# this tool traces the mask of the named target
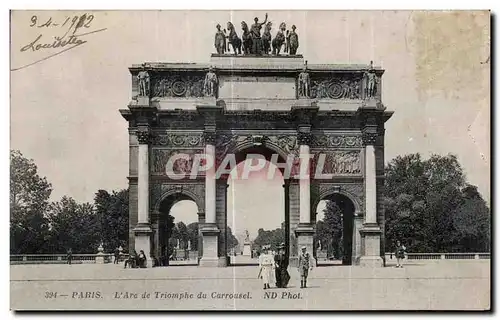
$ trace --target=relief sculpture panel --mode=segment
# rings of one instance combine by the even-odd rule
[[[157,75],[153,77],[152,92],[154,97],[169,97],[178,98],[199,97],[203,97],[204,78],[203,75],[194,75],[172,74],[166,74],[164,75]]]
[[[324,159],[322,167],[321,173],[325,174],[342,175],[358,175],[362,173],[361,158],[360,151],[329,151],[325,152],[319,152],[315,153],[314,158],[314,163],[317,165],[321,165],[320,156],[323,155]]]
[[[174,174],[190,174],[192,169],[194,160],[195,154],[201,154],[204,152],[203,149],[187,149],[183,150],[173,149],[160,149],[156,148],[152,150],[152,159],[150,169],[152,174],[159,175],[167,175],[167,166],[169,159],[176,155],[180,155],[176,159],[172,159],[171,169]],[[183,157],[179,157],[182,153]]]
[[[363,77],[362,75],[342,74],[334,74],[336,75],[311,77],[311,98],[324,99],[361,99],[362,95],[362,83]]]

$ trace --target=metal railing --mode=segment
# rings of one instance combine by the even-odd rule
[[[406,253],[406,260],[419,261],[430,261],[453,260],[486,260],[491,259],[491,253]],[[68,263],[66,254],[15,254],[10,256],[10,265],[23,264],[64,264]],[[95,254],[72,254],[72,264],[97,264],[112,263],[114,260],[114,254],[99,253]],[[329,260],[325,252],[318,252],[317,257],[318,260]],[[396,259],[395,255],[390,253],[385,254],[386,261],[391,261]],[[197,260],[197,252],[189,252],[189,256],[188,260]],[[119,260],[121,262],[125,260],[128,256],[128,254],[121,254]],[[177,259],[172,259],[172,261],[176,261],[183,260],[184,255],[177,255]]]
[[[64,264],[68,263],[67,254],[17,254],[13,255],[10,255],[10,264]],[[87,264],[104,263],[108,263],[113,262],[114,258],[113,254],[98,253],[96,254],[73,254],[71,260],[71,264]]]
[[[408,260],[482,260],[491,258],[491,253],[407,253],[404,257]],[[395,255],[390,253],[386,253],[385,256],[386,260],[394,260],[396,259]]]

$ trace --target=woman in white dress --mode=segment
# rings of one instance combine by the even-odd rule
[[[269,289],[270,287],[270,283],[272,279],[272,275],[274,267],[274,261],[273,257],[269,253],[269,246],[263,246],[263,251],[261,255],[259,257],[259,266],[260,270],[259,272],[259,276],[262,280],[264,285],[264,289]]]

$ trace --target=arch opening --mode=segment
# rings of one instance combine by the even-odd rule
[[[253,265],[258,264],[258,256],[262,250],[262,246],[268,244],[274,251],[281,242],[288,246],[288,226],[285,214],[284,184],[283,169],[278,167],[273,163],[286,163],[282,156],[265,146],[252,146],[238,151],[235,155],[237,166],[233,168],[227,179],[227,196],[226,219],[228,227],[226,231],[226,240],[233,236],[237,239],[237,245],[233,247],[227,246],[227,252],[231,265]],[[248,155],[259,155],[263,157],[259,160],[247,158]],[[248,172],[247,164],[261,169]],[[248,240],[245,233],[248,232]]]
[[[199,232],[199,209],[195,200],[188,195],[179,192],[170,195],[161,200],[157,208],[157,218],[154,222],[155,226],[153,240],[158,266],[193,265],[197,265],[199,260],[201,245],[201,236]]]
[[[354,218],[356,210],[354,202],[348,196],[338,193],[332,193],[322,198],[316,205],[315,211],[316,215],[316,230],[314,242],[315,254],[318,264],[333,264],[352,265],[354,258],[354,250],[353,246],[354,240]]]

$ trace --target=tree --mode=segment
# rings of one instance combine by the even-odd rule
[[[327,248],[327,257],[334,257],[339,258],[341,257],[340,250],[342,247],[341,239],[343,231],[342,218],[342,211],[335,201],[328,200],[326,207],[324,210],[324,220],[317,221],[316,228],[315,243],[317,244],[321,243],[322,248]]]
[[[59,202],[55,202],[50,205],[50,209],[48,215],[48,219],[50,223],[50,236],[49,245],[52,253],[56,252],[65,253],[70,247],[73,252],[82,253],[96,253],[101,240],[100,231],[100,222],[97,215],[94,211],[93,205],[89,203],[79,204],[72,198],[65,196]]]
[[[181,249],[187,249],[188,247],[189,235],[188,230],[186,225],[181,221],[182,222],[177,223],[178,237],[179,241],[179,245]]]
[[[45,215],[49,204],[49,198],[52,191],[52,187],[45,177],[38,176],[37,167],[33,160],[25,158],[18,150],[11,150],[10,155],[10,248],[11,254],[30,253],[42,253],[47,251],[47,242],[49,229],[48,222]]]
[[[237,246],[238,245],[238,241],[234,234],[229,226],[227,226],[227,248],[230,249],[231,249]]]
[[[199,230],[198,222],[194,222],[187,225],[187,228],[189,240],[191,243],[191,250],[193,251],[197,251],[198,249],[198,241],[199,235],[198,228]]]
[[[453,225],[455,230],[454,239],[454,251],[463,252],[481,252],[490,250],[490,239],[491,235],[490,222],[490,212],[484,200],[475,186],[469,184],[461,191],[465,200],[459,207],[456,213],[453,217]]]
[[[129,193],[127,188],[119,191],[113,191],[110,193],[105,190],[98,190],[94,198],[94,205],[96,214],[100,224],[99,233],[102,239],[105,249],[109,251],[114,251],[114,249],[119,247],[126,248],[128,240],[129,215],[128,204],[128,199]]]
[[[419,154],[411,154],[394,158],[386,167],[385,193],[386,239],[386,251],[393,251],[395,241],[399,240],[406,245],[409,251],[418,252],[447,252],[455,250],[467,250],[472,247],[478,250],[485,250],[489,240],[489,210],[475,187],[467,184],[465,176],[456,156],[452,155],[443,156],[433,155],[427,160],[422,160]]]
[[[255,247],[259,248],[265,245],[271,245],[271,250],[276,250],[280,244],[285,242],[285,230],[282,228],[278,228],[274,230],[265,230],[261,227],[258,231],[258,234],[253,243]]]

